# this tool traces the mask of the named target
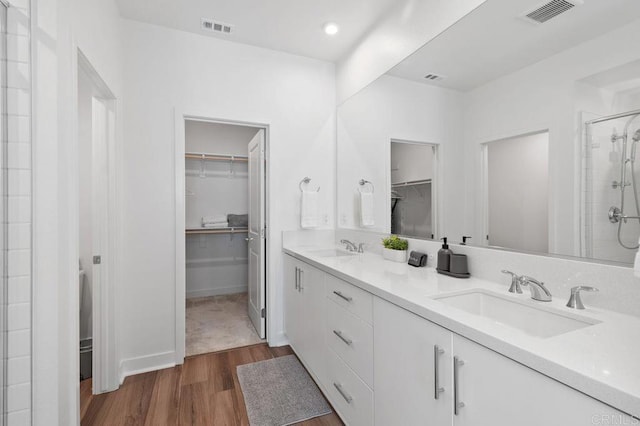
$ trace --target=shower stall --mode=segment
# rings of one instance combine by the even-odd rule
[[[636,167],[637,153],[640,140],[640,109],[585,121],[586,150],[585,154],[584,207],[588,214],[584,216],[585,222],[586,246],[583,250],[583,255],[602,259],[631,262],[639,246],[638,241],[640,234],[640,181],[640,167]]]

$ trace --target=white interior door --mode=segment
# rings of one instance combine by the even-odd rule
[[[248,311],[250,319],[261,338],[265,338],[265,259],[265,233],[264,229],[265,217],[264,201],[265,197],[265,157],[264,153],[265,137],[265,132],[262,128],[249,143],[248,147],[249,198],[248,254],[249,272],[248,297]]]

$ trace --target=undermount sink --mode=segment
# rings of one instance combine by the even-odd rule
[[[564,313],[548,307],[532,307],[529,302],[514,300],[508,297],[504,297],[496,293],[476,289],[459,294],[434,297],[434,299],[453,307],[491,320],[498,324],[517,329],[529,335],[542,338],[552,337],[599,323],[599,321]]]
[[[358,254],[354,252],[350,252],[342,250],[334,249],[321,249],[319,250],[312,250],[308,253],[319,257],[335,257],[352,256]]]

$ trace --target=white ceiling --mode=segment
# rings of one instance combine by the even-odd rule
[[[388,74],[420,82],[463,91],[471,90],[499,77],[506,75],[640,18],[640,0],[586,0],[580,5],[542,24],[533,24],[518,17],[545,2],[538,0],[489,0],[481,6],[391,70]],[[430,73],[446,76],[442,81],[430,82],[423,77]]]
[[[267,48],[334,62],[342,58],[355,44],[394,4],[394,0],[323,0],[319,1],[301,0],[188,0],[184,1],[168,0],[118,0],[120,11],[123,17],[144,22],[218,38]],[[234,32],[228,36],[200,30],[201,18],[208,18],[234,25]],[[340,32],[334,36],[329,36],[324,33],[323,26],[328,21],[336,22],[340,27]]]

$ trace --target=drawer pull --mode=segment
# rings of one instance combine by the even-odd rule
[[[353,398],[345,392],[340,384],[334,382],[333,384],[334,386],[340,394],[345,400],[346,402],[350,404],[353,400]]]
[[[344,300],[348,302],[350,302],[354,299],[351,297],[343,295],[340,291],[333,291],[333,293]]]
[[[440,393],[444,392],[445,389],[439,385],[439,359],[440,355],[444,354],[445,351],[438,346],[439,345],[434,345],[434,399],[438,400]]]
[[[459,415],[459,410],[465,406],[464,402],[459,401],[459,367],[464,365],[464,361],[460,359],[456,356],[454,356],[453,367],[454,371],[453,372],[454,379],[453,383],[454,389],[454,415]]]
[[[297,267],[295,267],[295,290],[298,290],[299,286],[299,268]]]
[[[298,278],[299,276],[298,283],[298,291],[300,291],[304,290],[303,281],[303,276],[304,270],[300,268],[298,270]]]
[[[345,344],[350,345],[353,343],[352,340],[347,338],[343,336],[342,332],[337,330],[333,330],[333,333],[342,340]]]

